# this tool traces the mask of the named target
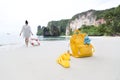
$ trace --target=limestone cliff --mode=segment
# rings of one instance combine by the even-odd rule
[[[101,18],[99,19],[97,19],[97,17],[98,13],[97,15],[98,12],[94,10],[91,10],[84,12],[74,15],[70,21],[69,20],[69,24],[66,29],[66,35],[68,35],[70,31],[70,29],[73,31],[79,28],[83,25],[92,25],[99,26],[97,25],[105,23],[105,20]]]

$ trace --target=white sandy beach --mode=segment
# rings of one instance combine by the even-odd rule
[[[17,45],[13,45],[9,46],[8,47],[7,49],[3,47],[0,48],[0,80],[120,80],[120,37],[91,37],[92,43],[95,49],[95,53],[94,53],[93,57],[83,58],[77,58],[71,57],[70,66],[70,68],[64,68],[56,62],[56,60],[59,56],[61,54],[67,51],[68,49],[68,45],[69,41],[68,40],[64,41],[40,41],[40,46],[32,47],[34,46],[25,47],[24,44]]]

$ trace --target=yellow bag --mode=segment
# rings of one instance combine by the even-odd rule
[[[70,53],[66,52],[68,53],[65,53],[59,56],[61,57],[58,57],[57,62],[58,63],[64,67],[67,68],[71,67],[70,66],[70,60],[69,62],[70,58]]]
[[[80,31],[78,30],[76,30],[70,39],[70,43],[73,44],[80,45],[84,44],[84,39],[86,35],[85,33],[80,33]]]
[[[60,65],[66,68],[69,68],[70,66],[70,62],[68,60],[64,60],[61,58],[60,57],[57,61]]]
[[[94,47],[90,44],[91,45],[81,45],[79,49],[79,57],[88,57],[92,56],[94,51]]]
[[[72,52],[72,56],[77,57],[85,57],[92,56],[93,52],[93,48],[94,49],[92,45],[90,44],[88,45],[87,43],[85,46],[84,41],[84,39],[86,35],[87,34],[81,33],[79,33],[81,32],[77,30],[76,32],[75,30],[75,32],[72,36],[70,40],[70,45]],[[76,33],[77,33],[77,34],[76,35]]]
[[[70,54],[66,53],[65,53],[61,56],[63,59],[64,60],[70,60]]]
[[[63,53],[62,56],[61,54],[59,58],[62,58],[64,60],[70,60],[70,54],[68,53]]]

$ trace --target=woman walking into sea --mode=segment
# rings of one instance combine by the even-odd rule
[[[22,28],[21,32],[20,33],[20,37],[23,32],[23,36],[25,39],[25,43],[28,48],[28,44],[30,36],[33,35],[32,30],[31,32],[31,28],[28,24],[28,21],[26,19],[25,24]]]

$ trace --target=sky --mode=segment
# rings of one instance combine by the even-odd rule
[[[83,12],[91,9],[100,10],[108,9],[114,7],[118,7],[116,6],[120,5],[120,0],[0,0],[0,33],[20,33],[21,29],[25,22],[25,20],[28,20],[29,24],[30,25],[32,30],[34,34],[37,32],[37,26],[39,25],[43,26],[47,26],[47,23],[50,21],[55,20],[68,19],[72,18],[75,14]]]

